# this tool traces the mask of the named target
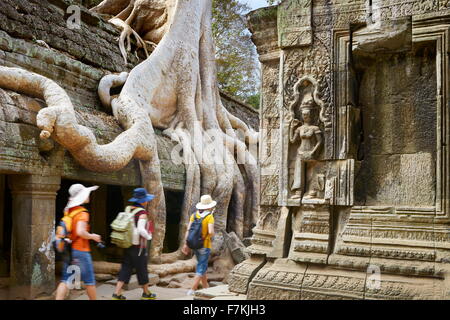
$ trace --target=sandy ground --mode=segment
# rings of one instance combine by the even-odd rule
[[[194,279],[194,273],[182,273],[180,274],[170,275],[159,280],[159,285],[150,286],[150,292],[157,294],[157,300],[193,300],[193,296],[187,296],[188,290],[192,287]],[[97,300],[111,300],[115,287],[115,285],[107,282],[97,283]],[[134,283],[130,283],[130,290],[124,291],[123,294],[128,300],[140,300],[143,291],[136,282]],[[88,298],[83,290],[79,290],[77,291],[72,291],[68,299],[73,300],[87,300]],[[208,274],[210,280],[209,284],[214,286],[216,280],[220,279],[219,275],[211,273]],[[199,289],[202,289],[200,284]]]
[[[192,285],[193,281],[193,273],[187,273],[185,274],[179,274],[166,277],[161,280],[164,286],[159,286],[155,285],[150,288],[151,292],[157,294],[157,300],[193,300],[193,296],[187,296],[187,292]],[[111,300],[115,288],[115,284],[97,281],[97,300]],[[129,300],[140,300],[143,290],[138,287],[137,283],[130,283],[131,290],[123,290],[123,295]],[[68,295],[67,300],[88,300],[85,290],[81,289],[82,290],[71,290]],[[6,300],[8,296],[7,294],[8,286],[7,288],[8,278],[0,278],[0,300]],[[50,296],[43,296],[36,299],[37,300],[54,300],[54,294]],[[211,279],[215,281],[215,276],[211,273]],[[169,286],[177,286],[176,288],[172,288]]]
[[[157,295],[157,300],[191,300],[194,298],[191,296],[186,296],[187,290],[183,288],[167,288],[155,286],[151,286],[150,290]],[[97,300],[111,300],[112,294],[115,288],[113,285],[107,284],[101,284],[97,286]],[[128,300],[140,300],[142,293],[142,289],[141,288],[128,291],[124,291],[123,294]],[[88,300],[88,298],[84,291],[81,291],[81,295],[77,292],[72,292],[68,300]]]

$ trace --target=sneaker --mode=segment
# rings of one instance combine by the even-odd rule
[[[121,295],[113,294],[112,299],[113,300],[127,300],[125,296]]]
[[[156,298],[156,294],[149,292],[149,294],[147,294],[143,293],[141,299],[142,300],[155,300]]]
[[[194,290],[190,289],[187,293],[188,296],[194,296],[195,292]]]

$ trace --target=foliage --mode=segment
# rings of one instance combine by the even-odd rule
[[[259,93],[252,95],[247,98],[245,102],[249,105],[255,108],[255,109],[259,109],[260,105],[260,97],[261,97],[260,93]]]
[[[251,35],[247,28],[246,22],[244,14],[250,10],[248,6],[239,2],[238,0],[213,0],[213,24],[212,28],[216,46],[216,54],[217,76],[220,89],[229,94],[256,107],[259,107],[259,99],[255,98],[259,90],[260,75],[259,74],[259,63],[257,59],[256,49],[251,40]]]
[[[257,97],[259,90],[260,79],[259,70],[259,63],[257,57],[256,49],[251,40],[251,35],[247,28],[247,23],[244,15],[251,9],[245,4],[240,3],[239,0],[213,0],[213,22],[212,27],[216,48],[216,56],[217,76],[219,88],[226,93],[257,108],[259,107],[259,98]],[[99,4],[103,0],[80,0],[85,7],[91,8]]]

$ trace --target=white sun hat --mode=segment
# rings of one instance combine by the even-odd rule
[[[199,210],[203,210],[210,209],[216,206],[218,202],[214,201],[210,195],[205,195],[203,196],[202,196],[200,201],[196,206],[197,209]]]
[[[96,190],[99,188],[98,186],[86,187],[80,184],[73,184],[69,189],[69,193],[70,195],[69,200],[66,207],[66,210],[80,205],[84,203],[88,198],[91,192]]]

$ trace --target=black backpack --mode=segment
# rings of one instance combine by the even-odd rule
[[[209,214],[202,218],[197,218],[197,213],[194,213],[194,219],[188,232],[187,243],[187,245],[189,248],[194,250],[203,248],[204,244],[204,241],[202,237],[202,223],[203,221]]]

